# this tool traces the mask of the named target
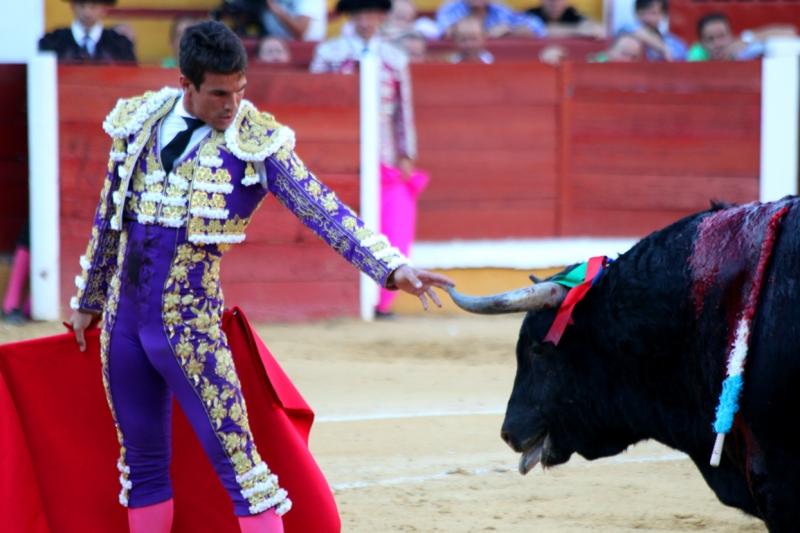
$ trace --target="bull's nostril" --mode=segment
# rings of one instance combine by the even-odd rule
[[[511,439],[510,433],[507,431],[501,431],[501,437],[503,441],[510,445],[511,445],[510,439]]]

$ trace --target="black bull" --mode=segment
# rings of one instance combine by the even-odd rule
[[[612,263],[574,310],[573,320],[558,345],[542,341],[555,315],[552,298],[562,290],[547,282],[519,292],[474,299],[453,293],[457,303],[470,311],[492,313],[528,310],[517,343],[517,371],[502,430],[502,438],[521,455],[520,469],[524,474],[539,461],[545,466],[562,465],[574,452],[590,459],[613,455],[642,440],[653,439],[688,454],[720,501],[763,519],[771,531],[800,531],[800,272],[800,200],[789,198],[780,202],[713,209],[683,219],[648,236]],[[770,216],[782,207],[789,207],[778,230],[753,319],[740,408],[726,442],[720,467],[708,465],[715,438],[712,425],[738,316],[742,313]]]

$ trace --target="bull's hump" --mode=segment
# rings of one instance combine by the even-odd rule
[[[699,316],[710,290],[717,288],[727,290],[736,284],[743,294],[752,283],[760,252],[770,221],[777,212],[788,205],[796,204],[796,199],[763,204],[756,202],[709,213],[699,224],[689,260],[692,282],[692,299]]]

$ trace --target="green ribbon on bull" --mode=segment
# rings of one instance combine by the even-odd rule
[[[576,265],[563,272],[557,274],[548,280],[559,284],[570,289],[582,284],[585,280],[588,262],[584,262]]]

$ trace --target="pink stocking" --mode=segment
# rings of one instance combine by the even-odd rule
[[[166,501],[143,507],[128,509],[128,517],[129,529],[131,533],[170,533],[173,519],[173,498]]]
[[[30,258],[29,250],[23,246],[18,246],[16,249],[8,282],[8,286],[3,304],[3,311],[7,314],[15,309],[19,309],[23,306],[22,295],[29,274]]]
[[[238,518],[240,529],[242,533],[283,533],[284,529],[281,517],[275,514],[274,510],[270,510],[260,514],[243,517]]]

